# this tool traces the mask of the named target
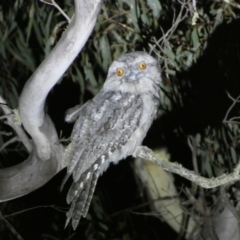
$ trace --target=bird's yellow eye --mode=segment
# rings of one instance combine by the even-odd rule
[[[124,73],[123,69],[120,68],[116,70],[116,73],[118,76],[122,76]]]
[[[139,64],[139,68],[142,70],[146,69],[147,66],[145,62],[143,62]]]

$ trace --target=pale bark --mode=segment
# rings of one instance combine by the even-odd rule
[[[0,169],[0,201],[5,201],[16,198],[29,193],[40,187],[51,179],[55,174],[66,166],[68,160],[64,158],[64,147],[59,143],[57,134],[54,125],[49,116],[45,113],[44,108],[47,95],[67,69],[84,46],[94,27],[102,4],[102,0],[75,0],[75,13],[68,27],[63,34],[61,38],[49,55],[36,70],[27,82],[20,97],[19,106],[20,117],[23,125],[26,130],[32,138],[32,140],[26,139],[26,147],[30,153],[29,158],[22,163],[9,168]],[[24,133],[20,126],[18,128],[23,135]]]

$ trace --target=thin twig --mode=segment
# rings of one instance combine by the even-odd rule
[[[20,138],[17,136],[16,136],[12,138],[3,144],[0,149],[0,152],[9,145],[17,141],[20,141]]]
[[[197,10],[196,5],[196,0],[192,0],[192,3],[193,9],[196,13],[196,8]]]
[[[71,20],[67,15],[60,7],[54,0],[39,0],[42,2],[49,5],[53,6],[58,9],[59,12],[65,17],[69,24],[71,21]]]
[[[52,208],[60,212],[66,213],[66,212],[68,208],[63,208],[57,207],[54,205],[40,205],[42,206],[37,206],[30,208],[26,209],[16,212],[15,212],[11,214],[5,215],[2,217],[6,218],[15,216],[29,211],[40,208]]]
[[[5,100],[0,95],[0,106],[2,109],[5,115],[0,117],[2,120],[3,118],[7,120],[5,123],[12,127],[15,131],[22,142],[28,151],[29,152],[33,151],[32,150],[32,143],[26,134],[21,126],[15,123],[14,118],[14,114],[11,112],[13,112],[7,105]]]
[[[240,4],[230,0],[222,0],[225,2],[239,9],[240,9]]]
[[[236,103],[240,102],[240,95],[235,99],[227,92],[226,92],[228,96],[233,102],[232,104],[227,111],[225,116],[223,120],[223,123],[227,123],[232,121],[235,117],[229,120],[227,120],[230,113],[233,108],[236,104]]]
[[[8,136],[12,136],[12,132],[10,132],[0,131],[0,135]]]
[[[14,235],[15,235],[18,240],[23,240],[23,238],[21,236],[15,229],[5,218],[0,211],[0,222],[2,219],[3,223],[4,221],[5,223],[10,230],[13,234]]]
[[[168,66],[169,64],[172,65],[172,63],[170,59],[165,57],[166,53],[166,49],[168,48],[169,41],[172,35],[173,35],[177,28],[180,23],[181,22],[187,17],[190,10],[186,7],[188,3],[186,0],[182,2],[180,0],[178,1],[181,5],[181,8],[179,13],[176,19],[175,12],[174,13],[172,24],[172,26],[165,34],[162,28],[160,28],[163,34],[163,35],[160,39],[156,40],[154,37],[153,40],[154,44],[149,44],[150,48],[150,52],[149,50],[150,54],[152,51],[155,52],[164,63],[164,68],[162,69],[166,69],[166,73],[167,73],[169,68]],[[158,52],[162,53],[162,56],[158,54]],[[156,50],[157,46],[159,49],[159,51]],[[183,11],[186,10],[186,11],[183,15]]]

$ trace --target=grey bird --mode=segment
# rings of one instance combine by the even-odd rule
[[[141,145],[153,121],[156,117],[159,104],[159,99],[161,79],[159,64],[153,57],[144,52],[132,52],[124,55],[115,60],[109,68],[107,78],[100,92],[92,99],[87,102],[82,106],[75,107],[67,112],[66,119],[67,123],[76,121],[71,136],[71,141],[67,156],[70,160],[67,170],[67,174],[64,183],[71,174],[73,177],[73,182],[67,194],[67,201],[71,206],[67,214],[66,227],[71,219],[73,228],[75,230],[80,220],[81,216],[85,217],[88,211],[98,178],[108,167],[111,162],[116,164],[121,160],[133,154],[136,148]]]

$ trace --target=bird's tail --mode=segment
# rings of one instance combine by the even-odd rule
[[[72,218],[72,226],[74,230],[75,230],[82,216],[86,217],[89,208],[93,195],[96,185],[99,174],[99,169],[94,170],[96,171],[91,171],[87,170],[80,178],[77,182],[73,182],[72,185],[69,190],[67,197],[67,201],[70,205],[71,202],[71,206],[67,214],[67,218],[65,226],[66,229],[66,227]]]

